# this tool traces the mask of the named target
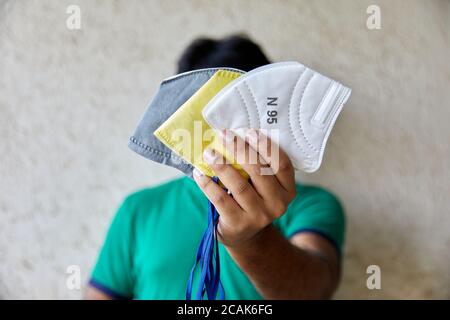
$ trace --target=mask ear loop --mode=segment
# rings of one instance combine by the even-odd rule
[[[186,300],[191,300],[192,296],[192,289],[195,272],[198,265],[200,268],[200,277],[198,281],[196,296],[196,300],[203,300],[206,292],[207,299],[212,300],[220,299],[221,300],[225,299],[225,294],[223,286],[220,280],[220,261],[217,232],[217,226],[219,218],[219,214],[213,204],[208,200],[208,224],[197,249],[196,260],[191,270],[186,289]],[[211,179],[216,183],[220,180],[215,176]]]

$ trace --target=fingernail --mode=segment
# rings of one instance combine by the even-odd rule
[[[214,164],[217,158],[216,153],[211,149],[206,149],[203,154],[204,160],[209,164]]]
[[[203,177],[204,175],[199,169],[195,168],[194,168],[193,172],[194,176],[199,177]]]

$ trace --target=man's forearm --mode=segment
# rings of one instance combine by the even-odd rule
[[[337,276],[333,272],[328,262],[320,256],[297,247],[290,243],[273,225],[269,225],[252,239],[236,246],[226,247],[229,253],[242,270],[249,278],[262,296],[266,299],[322,299],[331,297],[337,283]]]

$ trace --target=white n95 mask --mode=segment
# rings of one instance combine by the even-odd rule
[[[339,113],[351,94],[351,90],[338,82],[327,77],[297,62],[282,62],[267,65],[253,70],[243,75],[222,89],[205,107],[202,114],[209,125],[216,129],[228,129],[244,139],[248,129],[260,129],[278,144],[285,151],[292,161],[294,168],[308,172],[313,172],[320,168],[327,140]]]

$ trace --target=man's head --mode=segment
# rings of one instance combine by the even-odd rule
[[[178,73],[204,68],[221,67],[233,67],[245,71],[249,71],[256,68],[271,63],[258,45],[246,37],[238,35],[233,35],[222,39],[215,40],[207,38],[200,38],[193,41],[184,51],[178,61]]]

